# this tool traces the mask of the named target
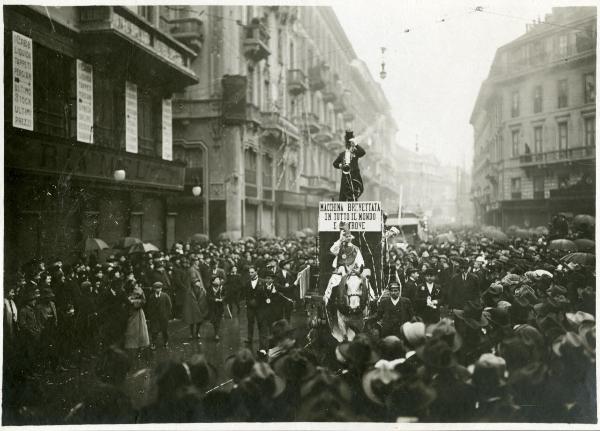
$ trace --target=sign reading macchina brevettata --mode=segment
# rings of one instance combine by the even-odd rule
[[[137,153],[138,151],[138,126],[137,85],[130,82],[126,81],[125,90],[125,103],[126,125],[126,152]]]
[[[77,140],[81,142],[93,143],[93,70],[92,66],[78,59],[76,62],[77,90]]]
[[[353,202],[355,201],[328,201],[319,203],[319,215],[318,228],[319,232],[340,231],[340,223],[345,223],[351,231],[377,232],[381,232],[382,228],[382,216],[381,203],[378,201]]]
[[[172,161],[172,103],[171,99],[163,99],[162,104],[162,159]]]
[[[13,31],[12,34],[12,41],[13,83],[13,127],[33,131],[33,50],[32,39]]]

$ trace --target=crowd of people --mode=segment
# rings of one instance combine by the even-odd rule
[[[24,267],[14,287],[5,285],[5,366],[22,378],[34,378],[39,373],[71,367],[82,357],[95,357],[97,382],[68,415],[67,423],[336,421],[435,422],[596,422],[595,329],[595,260],[578,263],[562,259],[569,252],[549,248],[547,235],[495,241],[476,228],[454,232],[451,240],[421,242],[400,247],[388,246],[383,291],[371,299],[364,331],[339,343],[324,320],[315,319],[306,338],[289,325],[292,309],[299,306],[297,274],[308,265],[318,274],[316,239],[224,241],[217,244],[177,244],[167,253],[117,255],[100,265],[81,262],[68,267],[57,259],[47,265],[35,260]],[[179,317],[189,326],[190,339],[197,339],[201,325],[210,322],[214,329],[214,342],[219,342],[219,326],[224,313],[239,314],[242,306],[246,309],[248,332],[247,346],[226,360],[227,376],[218,376],[202,354],[183,361],[170,360],[155,366],[153,396],[142,409],[134,409],[123,388],[133,360],[140,349],[158,349],[169,344],[168,320]],[[254,326],[258,329],[258,344],[254,343]],[[229,385],[218,384],[230,378]]]

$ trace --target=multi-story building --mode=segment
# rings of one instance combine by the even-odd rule
[[[362,199],[383,199],[384,205],[396,201],[397,191],[394,186],[395,167],[385,155],[393,144],[396,127],[383,92],[356,55],[331,7],[261,6],[195,6],[167,7],[163,18],[169,23],[172,35],[199,53],[191,66],[200,79],[199,83],[186,89],[174,103],[174,151],[178,158],[187,161],[188,178],[202,186],[204,194],[196,199],[190,197],[179,200],[176,237],[183,239],[194,232],[209,232],[212,238],[226,231],[233,237],[251,235],[282,236],[304,227],[316,228],[319,201],[337,199],[340,173],[331,164],[342,148],[345,129],[352,129],[366,147],[367,155],[361,162],[366,189]]]
[[[483,224],[532,226],[545,225],[552,214],[560,212],[593,214],[595,210],[595,139],[596,7],[553,8],[544,21],[531,24],[524,35],[497,50],[488,78],[482,84],[470,121],[474,130],[474,150],[472,196],[475,205],[476,221]]]
[[[76,7],[4,6],[5,76],[4,84],[5,220],[4,238],[6,268],[11,270],[32,257],[73,259],[83,252],[86,237],[98,237],[112,245],[122,236],[135,236],[162,248],[173,243],[175,232],[175,218],[172,200],[184,191],[185,165],[172,159],[171,94],[199,81],[189,66],[196,53],[160,29],[158,7],[131,7],[109,6]]]

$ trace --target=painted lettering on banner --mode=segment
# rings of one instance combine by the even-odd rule
[[[319,217],[318,226],[319,232],[338,231],[344,223],[351,231],[381,232],[382,226],[382,216],[381,203],[377,201],[353,202],[337,201],[319,202]]]
[[[12,46],[13,74],[12,78],[13,82],[13,127],[33,131],[34,127],[33,122],[33,48],[32,39],[13,31],[12,34]]]
[[[137,93],[137,88],[136,84],[126,81],[125,92],[125,103],[126,125],[126,152],[138,153],[138,116]]]
[[[77,75],[77,140],[81,142],[93,143],[93,127],[94,123],[93,110],[93,70],[92,66],[78,59],[76,63]]]

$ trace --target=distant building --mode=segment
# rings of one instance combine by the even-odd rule
[[[194,232],[207,232],[213,239],[225,231],[234,237],[250,235],[284,237],[300,228],[317,227],[319,201],[337,199],[340,173],[331,164],[343,147],[344,130],[351,129],[362,139],[368,155],[361,162],[366,191],[361,200],[381,199],[385,205],[397,205],[397,191],[394,187],[396,167],[387,156],[397,130],[386,98],[362,61],[358,59],[331,7],[263,6],[193,6],[165,8],[163,19],[170,24],[171,35],[199,53],[191,66],[201,81],[182,92],[174,103],[174,151],[177,158],[187,163],[188,189],[197,183],[203,187],[203,195],[196,200],[190,195],[178,201],[176,237],[183,240]]]
[[[482,84],[470,121],[474,130],[474,147],[472,195],[478,223],[507,227],[511,225],[532,226],[545,225],[553,213],[562,212],[595,214],[595,143],[596,113],[595,109],[596,55],[596,7],[566,7],[553,9],[544,21],[530,25],[526,34],[498,49],[488,77]]]
[[[171,103],[172,95],[199,80],[189,66],[196,53],[160,29],[158,7],[89,6],[83,7],[4,6],[5,64],[4,97],[5,104],[4,143],[5,164],[4,189],[4,221],[5,268],[11,271],[28,259],[58,257],[70,261],[83,253],[86,237],[97,237],[112,245],[122,236],[135,236],[162,248],[171,245],[176,237],[172,201],[184,191],[185,164],[173,161]]]

